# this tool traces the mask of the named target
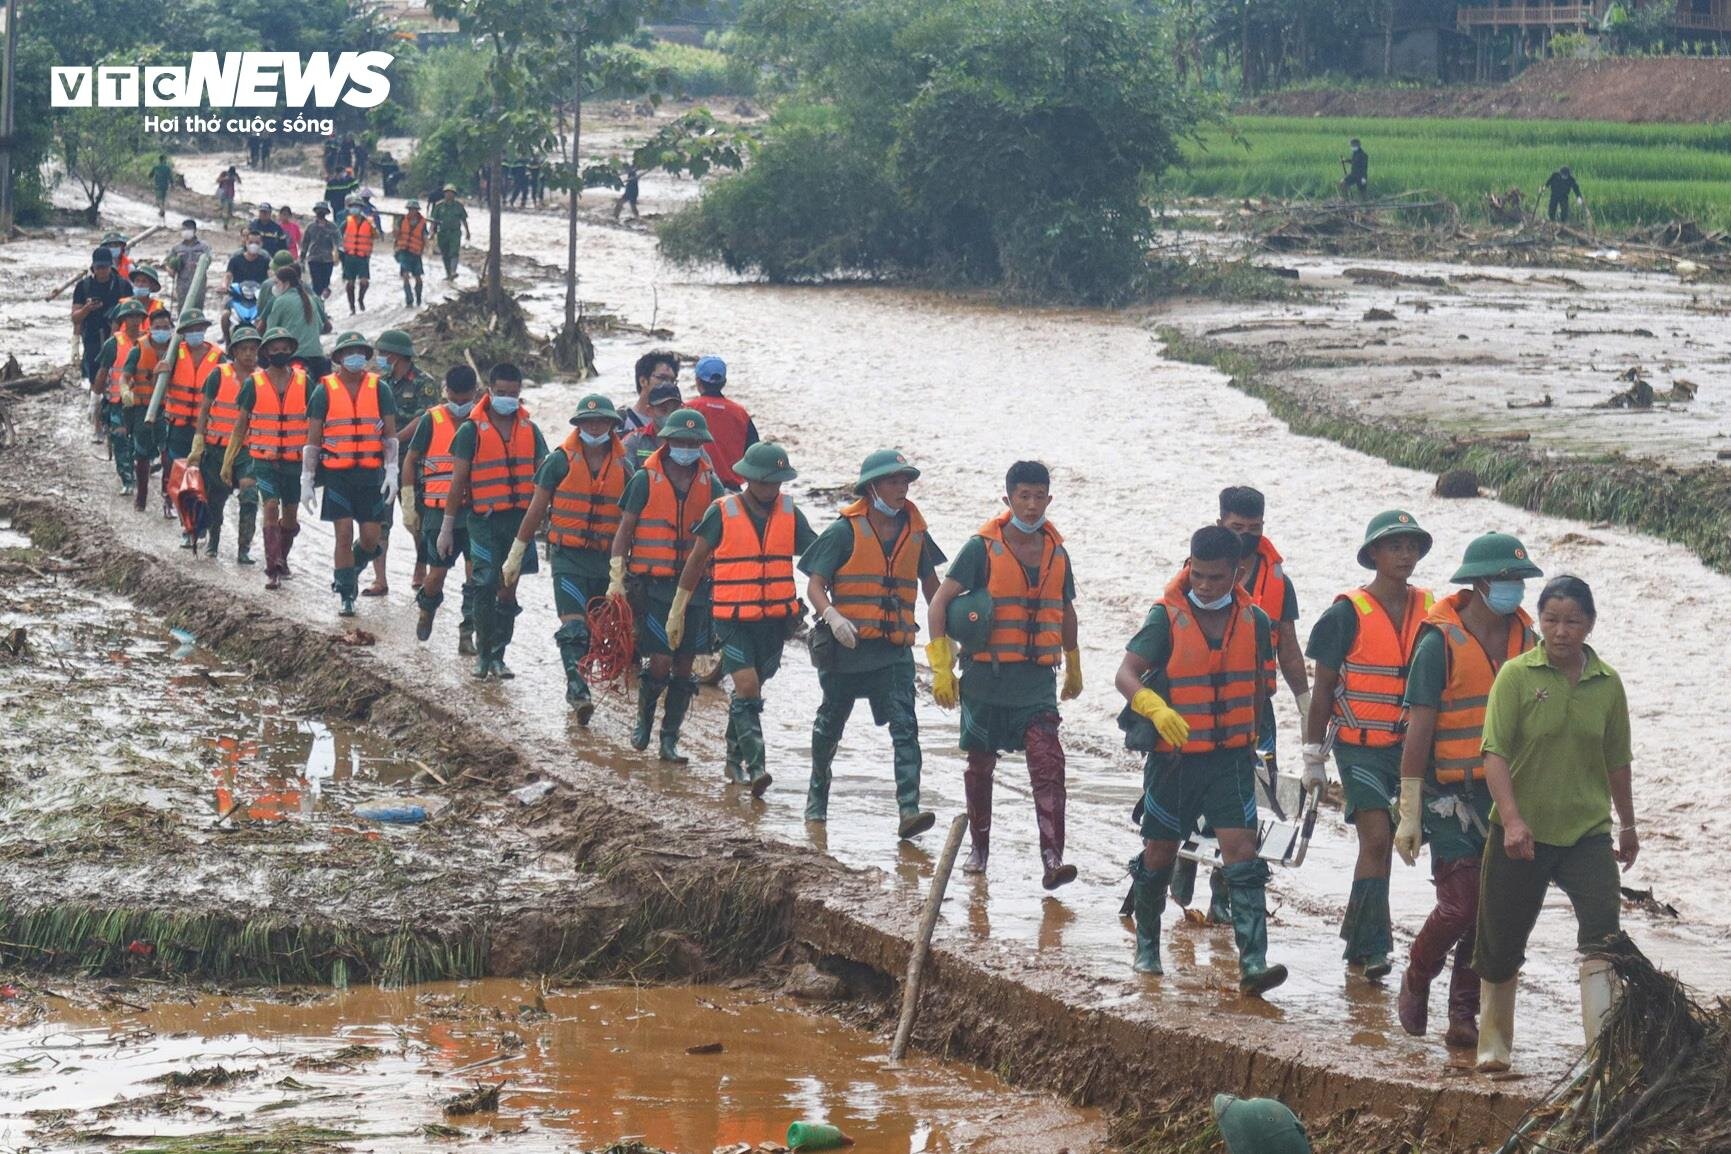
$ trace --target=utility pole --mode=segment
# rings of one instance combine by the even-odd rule
[[[3,57],[4,77],[3,87],[0,91],[0,238],[9,237],[14,226],[15,208],[12,169],[13,140],[15,132],[15,96],[16,84],[15,71],[18,9],[18,0],[6,0],[4,53]]]

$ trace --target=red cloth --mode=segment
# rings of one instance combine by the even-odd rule
[[[742,485],[742,479],[733,471],[733,465],[743,458],[747,446],[746,441],[751,422],[747,409],[720,394],[706,395],[695,397],[686,406],[704,415],[714,442],[709,448],[709,457],[715,471],[724,484],[737,489]]]

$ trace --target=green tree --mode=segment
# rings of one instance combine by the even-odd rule
[[[67,173],[81,188],[87,200],[86,217],[92,225],[98,222],[101,205],[107,190],[114,180],[132,164],[140,153],[143,143],[140,123],[129,116],[117,115],[113,109],[89,108],[71,110],[57,121],[57,138],[61,160]]]

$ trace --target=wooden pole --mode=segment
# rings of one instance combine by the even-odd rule
[[[905,1054],[916,1016],[920,983],[926,958],[948,880],[952,871],[967,824],[967,815],[959,814],[953,819],[943,851],[932,879],[921,921],[910,957],[904,985],[903,1005],[890,1056],[891,1063],[899,1062]]]
[[[158,420],[168,384],[182,341],[178,325],[186,313],[197,307],[197,303],[203,299],[211,255],[207,253],[200,257],[189,283],[188,301],[195,302],[186,306],[176,321],[176,328],[157,369],[154,387],[145,418],[146,423],[154,423]],[[168,482],[165,475],[164,486]]]

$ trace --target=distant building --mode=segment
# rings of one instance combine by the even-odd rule
[[[374,0],[364,5],[366,11],[394,30],[395,37],[413,41],[420,47],[425,48],[461,40],[461,34],[455,22],[438,18],[432,12],[426,0]]]

